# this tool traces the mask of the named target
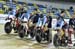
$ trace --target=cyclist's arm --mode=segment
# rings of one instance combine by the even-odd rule
[[[46,23],[46,19],[47,21],[46,16],[44,16],[43,25],[43,27]]]
[[[39,26],[40,22],[40,18],[39,18],[37,23],[36,26]]]
[[[25,14],[23,13],[21,17],[21,20],[23,18]]]
[[[27,16],[28,14],[28,21],[30,18],[30,14],[28,12]]]
[[[64,21],[62,21],[60,27],[61,29],[64,24]]]

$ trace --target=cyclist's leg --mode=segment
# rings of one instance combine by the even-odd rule
[[[49,42],[52,42],[52,28],[49,28]]]
[[[68,29],[65,29],[65,32],[66,40],[68,40]]]
[[[28,26],[27,23],[23,23],[24,28],[27,35]]]
[[[13,25],[15,33],[17,33],[19,26],[19,22],[18,18],[14,18]]]

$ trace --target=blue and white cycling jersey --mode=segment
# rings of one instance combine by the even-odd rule
[[[16,14],[16,9],[12,9],[14,10],[11,12],[13,12],[13,16],[17,15]]]
[[[16,13],[16,9],[12,9],[14,10],[8,12],[8,17],[13,19],[14,18]]]
[[[73,10],[69,10],[70,15],[72,16],[74,14],[74,10],[72,9]]]
[[[57,20],[57,23],[56,27],[62,28],[63,24],[64,26],[64,21],[62,19],[58,19],[60,20]]]
[[[13,20],[14,17],[12,11],[9,11],[8,14],[8,18],[12,18]]]
[[[36,26],[41,26],[45,25],[47,18],[46,20],[46,16],[42,17],[44,18],[39,18]]]
[[[28,21],[30,15],[28,14],[30,13],[23,13],[21,17],[22,20],[24,21]]]

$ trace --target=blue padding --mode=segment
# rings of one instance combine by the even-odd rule
[[[45,6],[37,4],[38,7],[41,8],[47,8]],[[32,3],[28,3],[28,6],[34,6],[34,4]],[[18,2],[18,4],[24,4],[24,2]]]
[[[1,4],[0,2],[0,8],[4,7],[3,6],[2,2]]]
[[[38,7],[43,8],[47,8],[45,6],[37,4]]]
[[[41,11],[45,8],[39,8],[40,12]]]
[[[24,4],[24,2],[18,2],[18,4]]]
[[[35,4],[29,3],[28,2],[28,6],[33,6]]]

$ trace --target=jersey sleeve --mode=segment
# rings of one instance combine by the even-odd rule
[[[44,16],[43,25],[45,25],[47,18],[46,20],[46,16]]]

